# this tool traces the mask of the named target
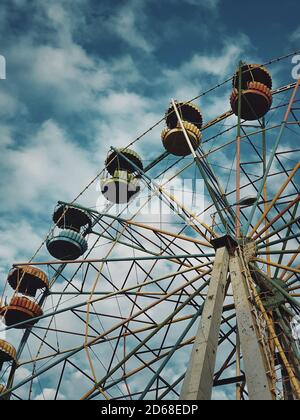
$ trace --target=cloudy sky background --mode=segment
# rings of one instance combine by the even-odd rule
[[[150,0],[109,1],[45,1],[3,0],[0,11],[1,53],[7,59],[7,80],[1,82],[0,96],[1,138],[0,147],[1,239],[0,251],[1,267],[21,257],[28,257],[40,241],[40,234],[48,228],[52,210],[58,199],[71,200],[101,168],[109,147],[125,145],[162,117],[171,97],[188,100],[207,88],[231,75],[239,60],[252,58],[263,62],[296,49],[300,38],[297,1],[287,0],[284,6],[279,2],[251,2],[251,12],[247,12],[237,1],[170,0],[162,2]],[[207,102],[204,112],[206,121],[229,108],[224,98],[216,98]],[[160,138],[143,145],[144,157],[154,157],[162,151]],[[288,83],[290,76],[290,63],[285,63],[285,78]]]
[[[232,75],[240,59],[262,62],[298,49],[300,37],[298,1],[272,2],[253,1],[247,9],[237,0],[167,0],[160,2],[149,0],[108,1],[76,0],[50,1],[2,0],[0,14],[1,53],[7,60],[7,80],[0,80],[0,192],[2,200],[0,208],[0,273],[3,278],[13,262],[29,259],[49,229],[53,208],[58,200],[71,201],[101,169],[110,146],[125,146],[163,116],[171,97],[181,100],[188,100]],[[222,97],[207,98],[201,105],[206,121],[229,109],[228,91]],[[163,151],[159,136],[155,133],[137,147],[147,163]],[[274,76],[278,85],[291,82],[291,62],[287,61],[276,69]],[[89,196],[89,206],[96,206],[97,190]]]

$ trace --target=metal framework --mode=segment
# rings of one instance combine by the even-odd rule
[[[205,124],[201,147],[194,151],[175,100],[172,105],[191,151],[192,157],[180,158],[164,153],[152,159],[144,169],[136,168],[143,186],[140,197],[133,202],[122,206],[106,205],[96,210],[90,207],[89,196],[99,179],[99,175],[70,203],[59,203],[86,210],[92,219],[92,226],[88,233],[89,250],[82,259],[59,262],[48,258],[44,242],[29,262],[16,262],[15,267],[31,265],[43,269],[50,279],[50,288],[38,297],[44,312],[29,329],[25,322],[5,327],[7,338],[17,346],[17,359],[2,369],[0,382],[6,386],[1,398],[20,399],[98,399],[103,400],[162,399],[205,400],[213,398],[281,400],[300,400],[300,351],[292,324],[300,315],[300,239],[299,190],[300,148],[298,144],[300,133],[300,80],[273,90],[274,103],[266,117],[252,124],[243,121],[240,113],[236,120],[230,110]],[[186,206],[168,186],[173,182],[185,178],[203,180],[205,185],[205,208],[197,213],[192,202]],[[227,91],[230,79],[198,96],[205,114],[205,97]],[[138,145],[160,126],[162,119],[128,146]],[[242,205],[242,197],[255,196],[255,204],[248,207]],[[153,209],[168,209],[163,218],[161,211],[144,212],[150,204]],[[2,292],[2,299],[11,293],[7,283]],[[270,66],[287,59],[290,55],[269,62]],[[191,190],[193,201],[198,192]],[[112,149],[126,159],[120,151]]]

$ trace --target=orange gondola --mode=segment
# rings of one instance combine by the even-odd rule
[[[36,318],[43,315],[43,312],[40,306],[35,302],[31,300],[26,297],[22,296],[23,297],[13,297],[11,300],[9,305],[5,306],[0,309],[0,316],[4,317],[5,324],[9,327],[13,326],[14,328],[19,329],[23,329],[32,327],[37,322]]]

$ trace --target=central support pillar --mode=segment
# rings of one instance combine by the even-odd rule
[[[243,358],[243,362],[245,373],[247,386],[250,400],[274,400],[274,395],[271,390],[272,385],[266,371],[266,364],[264,361],[263,351],[260,343],[257,329],[253,314],[253,309],[249,299],[250,294],[248,288],[245,274],[242,270],[241,260],[237,253],[230,257],[230,273],[236,311],[237,321]]]
[[[221,245],[222,247],[216,250],[216,255],[213,269],[209,288],[204,306],[199,328],[193,348],[191,357],[183,385],[180,398],[182,400],[210,400],[212,396],[213,383],[220,329],[224,301],[229,268],[229,252],[225,245]]]

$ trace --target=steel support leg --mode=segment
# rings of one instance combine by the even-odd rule
[[[241,347],[248,391],[250,400],[274,400],[270,385],[270,381],[266,372],[266,367],[264,362],[264,358],[257,331],[249,299],[249,292],[245,277],[242,271],[240,257],[237,255],[230,257],[230,270],[233,293],[235,304],[238,328],[240,336]]]
[[[207,298],[204,305],[201,321],[192,352],[192,354],[183,385],[180,398],[182,400],[210,400],[212,395],[213,382],[220,329],[225,294],[226,282],[228,274],[229,264],[229,253],[226,247],[217,250]]]

